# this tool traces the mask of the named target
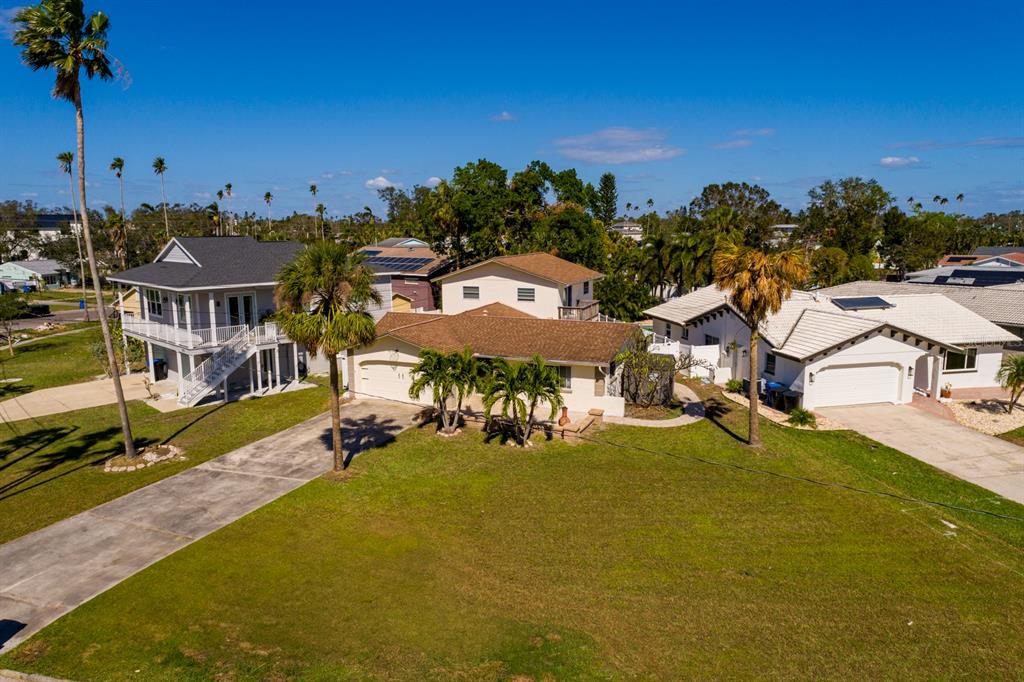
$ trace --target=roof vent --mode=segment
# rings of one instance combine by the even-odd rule
[[[853,311],[875,309],[887,309],[895,306],[880,297],[874,296],[866,296],[864,297],[855,297],[833,298],[831,302],[842,310]]]

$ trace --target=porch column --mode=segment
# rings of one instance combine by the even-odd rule
[[[152,346],[151,342],[147,341],[145,342],[149,376],[151,382],[155,382],[155,368],[153,362],[153,355]]]
[[[126,375],[131,375],[129,359],[129,345],[128,338],[124,331],[125,314],[124,305],[123,289],[120,283],[118,285],[118,301],[119,313],[121,321],[122,338],[124,349],[124,367]]]
[[[280,346],[275,346],[273,350],[273,369],[276,386],[279,390],[281,384],[280,363]]]
[[[222,383],[222,394],[224,403],[228,402],[228,381],[226,376]]]
[[[292,344],[293,356],[293,377],[295,382],[298,382],[300,378],[299,376],[298,359],[298,346],[297,342]]]
[[[189,366],[190,374],[194,372],[195,370],[195,359],[194,355],[190,354],[189,355]]]
[[[174,339],[176,344],[180,346],[180,336],[179,321],[177,293],[175,292],[171,292],[170,301],[172,309],[172,320],[174,328]]]
[[[931,390],[931,396],[933,400],[938,401],[940,397],[940,391],[939,380],[941,364],[942,360],[940,355],[934,354],[932,356],[931,378],[930,382]]]
[[[179,396],[183,394],[184,390],[184,371],[183,367],[182,354],[180,351],[176,351],[176,358],[178,379],[177,383]]]
[[[255,392],[254,376],[253,365],[253,359],[250,357],[247,363],[249,378],[250,394]]]
[[[256,361],[257,383],[257,389],[261,394],[263,390],[262,356],[262,351],[258,350],[255,354]]]
[[[215,303],[213,291],[208,292],[208,298],[210,319],[211,339],[214,344],[216,344],[217,340]]]
[[[137,294],[140,304],[140,309],[142,316],[143,320],[149,321],[148,302],[144,294],[144,289],[140,286],[136,288]]]
[[[192,314],[190,302],[191,300],[191,294],[185,296],[185,315],[186,331],[188,339],[188,347],[193,348],[195,344],[192,335]]]

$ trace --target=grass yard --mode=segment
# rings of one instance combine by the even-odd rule
[[[999,435],[999,437],[1024,447],[1024,427],[1019,428]]]
[[[320,387],[279,395],[163,414],[137,401],[129,402],[134,437],[140,442],[155,443],[167,441],[184,449],[187,461],[165,463],[134,472],[111,474],[102,472],[103,460],[122,450],[120,426],[116,406],[112,405],[0,425],[0,522],[0,544],[87,509],[320,414],[327,409],[327,389]]]
[[[14,357],[10,356],[5,347],[0,349],[0,379],[21,378],[22,382],[0,383],[0,400],[34,390],[89,380],[103,373],[103,368],[90,350],[90,344],[102,341],[98,323],[92,323],[89,330],[74,334],[54,335],[16,347]]]
[[[852,433],[796,431],[764,422],[765,450],[754,453],[740,443],[745,412],[732,405],[716,409],[717,419],[671,430],[611,427],[596,436],[606,442],[572,447],[555,441],[527,451],[485,443],[477,433],[443,441],[425,429],[404,433],[393,444],[358,457],[344,481],[319,479],[158,563],[82,606],[0,660],[0,666],[82,680],[475,679],[910,678],[1012,678],[1024,668],[1024,523],[795,480],[801,476],[896,494],[925,497],[1024,517],[1024,509]],[[693,456],[766,470],[761,473],[695,461]],[[642,453],[610,442],[667,451],[671,455]]]

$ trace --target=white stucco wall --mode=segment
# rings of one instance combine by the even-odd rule
[[[558,308],[561,304],[561,287],[549,281],[495,264],[486,264],[463,273],[457,273],[442,281],[441,310],[446,314],[456,314],[488,304],[499,302],[537,317],[554,319],[558,317]],[[517,288],[534,288],[535,301],[527,302],[517,300]],[[464,299],[463,286],[479,286],[479,299]]]
[[[1000,386],[996,376],[1003,357],[1003,347],[998,345],[977,346],[977,361],[975,370],[957,371],[940,371],[940,386],[949,383],[954,389],[961,388],[984,388]]]
[[[917,348],[901,341],[884,335],[878,335],[805,365],[802,373],[791,385],[792,389],[804,392],[802,403],[806,409],[812,409],[816,406],[815,385],[810,379],[810,374],[818,372],[827,367],[834,366],[886,364],[899,368],[900,385],[896,393],[896,402],[903,404],[911,401],[914,391],[914,380],[910,368],[915,367],[919,358],[928,352],[922,348]],[[861,402],[855,394],[850,395],[850,404]]]

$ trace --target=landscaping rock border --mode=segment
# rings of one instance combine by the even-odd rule
[[[126,461],[123,455],[118,455],[107,460],[104,465],[104,472],[111,473],[129,472],[143,469],[164,462],[186,459],[183,452],[179,447],[171,445],[160,445],[153,448],[144,448],[133,463],[127,464],[121,463]]]
[[[802,430],[816,430],[820,431],[833,430],[842,430],[847,428],[814,411],[816,419],[816,428],[809,426],[796,426],[788,422],[789,415],[764,405],[759,405],[758,414],[775,423],[787,427]],[[723,396],[732,401],[749,409],[749,401],[747,397],[740,394],[723,391]]]

